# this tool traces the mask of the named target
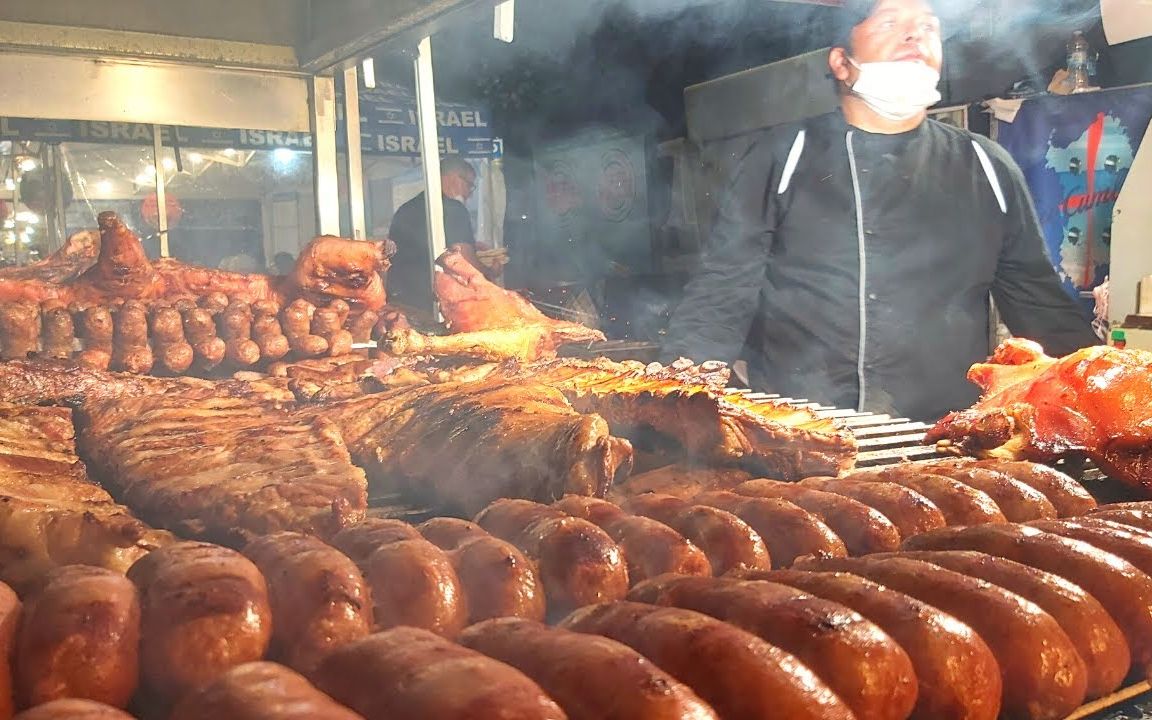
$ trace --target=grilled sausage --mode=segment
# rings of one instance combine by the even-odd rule
[[[1135,665],[1147,674],[1152,672],[1152,578],[1122,558],[1100,550],[1088,543],[1047,533],[1030,526],[1010,524],[997,524],[965,528],[946,528],[912,538],[905,542],[905,550],[973,550],[1013,560],[1060,576],[1079,586],[1099,601],[1124,632]]]
[[[884,482],[892,482],[909,488],[925,496],[939,508],[949,526],[964,526],[1007,522],[1002,510],[988,494],[945,476],[925,473],[912,467],[896,466],[896,468],[883,471],[880,476]],[[848,479],[856,479],[856,474],[849,474]]]
[[[1105,505],[1094,511],[1086,517],[1103,519],[1111,522],[1115,522],[1130,527],[1147,531],[1152,531],[1152,505],[1148,505],[1141,509],[1133,507],[1118,507],[1114,505]],[[1129,505],[1139,505],[1137,502]]]
[[[1025,522],[1042,519],[1053,519],[1057,517],[1057,511],[1053,504],[1039,491],[1023,483],[1014,480],[1010,475],[984,467],[948,464],[926,465],[927,471],[949,477],[973,488],[983,491],[993,499],[1010,522]]]
[[[209,311],[203,308],[192,308],[183,313],[184,335],[193,349],[195,357],[202,369],[211,370],[218,366],[224,359],[226,347],[224,341],[217,336],[214,317]]]
[[[331,544],[355,562],[363,571],[366,567],[368,558],[378,547],[398,541],[418,539],[422,537],[417,529],[399,520],[378,518],[367,518],[337,532],[332,539]]]
[[[348,557],[316,538],[293,532],[282,532],[258,538],[246,546],[243,553],[255,563],[267,581],[273,626],[271,645],[273,655],[295,670],[307,673],[333,648],[368,634],[372,626],[372,610],[370,593],[361,572]]]
[[[628,514],[612,503],[600,499],[570,495],[552,505],[571,515],[588,520],[605,531],[624,551],[630,582],[635,583],[667,573],[687,575],[711,575],[711,565],[706,555],[683,536],[668,526],[650,518]]]
[[[999,586],[1033,602],[1055,619],[1068,635],[1086,665],[1087,675],[1086,695],[1090,699],[1101,697],[1117,689],[1127,674],[1131,661],[1128,645],[1121,630],[1098,601],[1079,587],[1060,577],[1010,560],[972,551],[904,551],[899,556],[931,563]]]
[[[370,720],[566,720],[566,715],[544,691],[521,672],[505,664],[453,643],[427,631],[405,627],[375,634],[339,648],[323,661],[312,678],[318,688]]]
[[[913,597],[849,573],[788,571],[740,573],[739,578],[764,580],[783,584],[850,608],[877,625],[895,639],[911,658],[919,684],[916,704],[911,717],[920,720],[995,720],[999,713],[1003,688],[998,663],[987,645],[969,626]]]
[[[992,650],[1000,667],[1003,683],[1002,711],[1012,717],[1058,720],[1065,717],[1084,701],[1087,680],[1085,665],[1067,635],[1053,618],[1033,603],[1000,587],[924,562],[894,556],[883,558],[825,559],[801,562],[802,568],[850,572],[905,593],[948,613],[974,629]]]
[[[265,580],[253,563],[239,553],[222,547],[200,542],[179,542],[154,551],[139,560],[129,569],[128,576],[140,590],[142,640],[141,644],[142,678],[161,697],[173,700],[213,680],[233,666],[262,659],[269,645],[271,630],[271,617]]]
[[[1117,556],[1127,561],[1146,574],[1152,575],[1152,537],[1147,532],[1100,520],[1084,522],[1078,519],[1064,519],[1049,521],[1038,521],[1028,524],[1043,531],[1062,536],[1083,541],[1099,549]]]
[[[294,301],[282,310],[282,328],[292,350],[304,356],[311,357],[322,355],[328,351],[329,345],[327,340],[311,333],[311,322],[316,309],[313,304],[301,298]]]
[[[25,358],[36,353],[38,349],[41,324],[39,306],[29,303],[2,303],[0,307],[0,359],[8,360]]]
[[[561,623],[562,628],[601,635],[626,644],[690,687],[726,720],[759,720],[770,716],[792,720],[852,720],[855,716],[827,685],[794,656],[744,630],[701,613],[685,609],[619,601],[579,609]]]
[[[107,307],[98,306],[88,308],[80,312],[79,326],[84,348],[77,358],[78,362],[88,367],[100,370],[107,370],[111,361],[113,334],[113,322],[112,315]]]
[[[289,342],[283,331],[280,321],[277,315],[278,310],[270,312],[259,308],[259,303],[254,308],[254,315],[252,327],[252,340],[258,345],[262,360],[274,361],[283,358],[290,350]]]
[[[790,587],[768,582],[748,582],[730,578],[711,578],[666,576],[637,585],[628,596],[630,600],[697,610],[745,629],[795,656],[813,670],[852,710],[859,720],[906,718],[915,705],[916,681],[910,659],[894,640],[875,625],[842,605],[817,598]]]
[[[628,499],[625,508],[638,515],[648,517],[671,527],[704,552],[710,563],[713,575],[721,575],[734,569],[767,569],[771,567],[771,557],[763,540],[750,526],[734,514],[704,505],[700,505],[669,496],[653,494],[643,494]]]
[[[88,700],[76,699],[60,699],[34,707],[18,714],[14,720],[135,720],[132,716],[119,709],[100,703]]]
[[[773,567],[789,567],[797,558],[809,555],[845,557],[848,553],[844,543],[824,522],[806,510],[785,500],[774,498],[749,497],[726,491],[711,491],[698,496],[692,501],[734,514],[749,525],[763,540],[771,558]]]
[[[219,337],[225,341],[225,356],[232,364],[242,367],[253,365],[261,359],[260,346],[251,339],[253,316],[251,305],[241,301],[233,301],[217,316]]]
[[[286,667],[270,662],[252,662],[233,668],[205,687],[186,696],[173,711],[168,720],[362,720],[361,716],[336,702],[311,684],[301,675]]]
[[[227,308],[229,301],[228,295],[220,291],[214,291],[198,298],[197,305],[208,312],[214,317],[220,314]]]
[[[1067,517],[1083,515],[1097,507],[1097,502],[1082,485],[1064,473],[1043,464],[1025,461],[1014,461],[994,459],[975,460],[965,459],[959,459],[952,461],[943,461],[932,465],[971,465],[1003,473],[1043,494],[1055,508],[1059,517]]]
[[[460,580],[467,601],[470,623],[501,617],[518,617],[533,620],[543,620],[546,612],[544,590],[534,566],[514,545],[491,535],[475,523],[455,518],[434,518],[420,525],[418,529],[425,538],[448,553],[448,557]]]
[[[16,594],[8,585],[0,583],[0,720],[6,720],[12,717],[15,709],[13,661],[17,643],[17,635],[22,613],[22,605]]]
[[[312,316],[310,329],[312,334],[323,338],[327,341],[329,355],[338,356],[348,354],[351,350],[353,339],[352,333],[344,329],[343,325],[346,314],[342,317],[339,308],[331,305],[324,308],[318,308]],[[346,304],[339,301],[347,308]]]
[[[449,638],[454,638],[467,623],[468,609],[461,582],[445,552],[422,538],[383,544],[369,556],[364,567],[364,576],[371,590],[375,628],[380,629],[407,626],[425,629]]]
[[[112,350],[112,368],[136,374],[149,373],[154,363],[154,357],[149,341],[148,334],[147,311],[144,305],[139,301],[129,300],[124,303],[114,317],[114,332]]]
[[[41,353],[44,357],[59,359],[67,359],[71,358],[75,348],[75,330],[72,316],[67,307],[58,303],[52,304],[46,303],[41,306],[41,338],[42,346]]]
[[[187,341],[184,334],[182,316],[174,307],[164,306],[155,306],[151,311],[149,318],[149,325],[157,361],[164,370],[174,374],[184,373],[190,368],[194,358],[193,348]]]
[[[900,535],[896,528],[885,516],[869,506],[846,497],[809,488],[792,483],[770,480],[753,480],[736,487],[734,493],[756,497],[772,497],[787,500],[812,513],[821,519],[843,540],[850,556],[896,550],[900,543]]]
[[[140,606],[135,586],[120,573],[91,566],[72,565],[58,568],[47,574],[43,587],[30,598],[22,617],[17,652],[17,697],[21,706],[28,707],[63,698],[89,699],[117,707],[125,707],[136,690],[139,672]]]
[[[447,551],[454,550],[466,541],[480,537],[492,537],[489,533],[475,523],[463,519],[444,517],[439,517],[428,520],[416,527],[419,534],[432,543]]]
[[[350,319],[346,324],[347,329],[349,330],[355,343],[361,343],[371,341],[373,331],[379,319],[379,314],[374,311],[366,310],[359,315]]]
[[[825,478],[810,478],[802,481],[801,485],[850,498],[876,509],[895,525],[901,537],[905,538],[941,527],[945,527],[947,523],[943,514],[937,506],[923,495],[907,487],[888,482],[863,482]]]
[[[461,644],[518,669],[533,680],[558,703],[571,720],[718,720],[718,715],[689,688],[626,645],[607,638],[554,628],[523,619],[505,618],[486,621],[468,628],[460,637]]]
[[[604,531],[587,521],[565,515],[555,508],[525,500],[499,500],[491,504],[477,515],[475,522],[492,534],[510,542],[535,561],[544,587],[550,612],[564,614],[580,606],[622,598],[627,593],[628,577],[624,557],[619,547]]]

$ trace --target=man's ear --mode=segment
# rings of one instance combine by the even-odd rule
[[[833,77],[842,83],[847,83],[851,74],[851,66],[848,60],[848,55],[845,49],[840,47],[833,47],[829,53],[828,62],[829,68]]]

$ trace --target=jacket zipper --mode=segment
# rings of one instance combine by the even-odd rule
[[[866,315],[866,287],[867,275],[866,262],[867,258],[863,217],[862,197],[853,146],[853,131],[848,131],[846,135],[846,144],[852,178],[853,192],[856,212],[859,267],[858,297],[859,319],[859,337],[857,353],[858,413],[864,411],[866,399],[865,359],[867,338]]]

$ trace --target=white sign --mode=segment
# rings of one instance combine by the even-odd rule
[[[1113,45],[1152,36],[1152,0],[1101,0],[1101,13],[1106,37],[1109,43]]]

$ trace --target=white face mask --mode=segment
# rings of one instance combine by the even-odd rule
[[[941,100],[941,95],[937,89],[940,79],[940,73],[922,62],[910,61],[859,63],[849,57],[849,62],[859,70],[858,80],[850,89],[880,116],[893,120],[905,120],[913,117]]]

